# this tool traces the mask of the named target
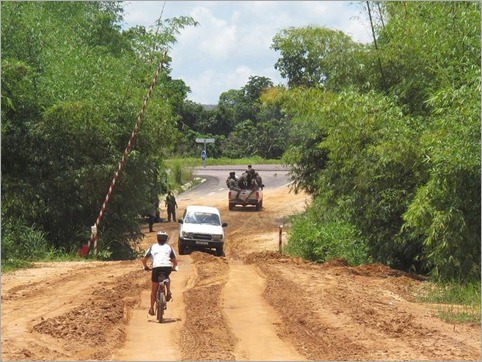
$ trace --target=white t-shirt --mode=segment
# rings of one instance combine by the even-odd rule
[[[168,267],[172,266],[171,263],[171,259],[176,257],[175,253],[172,247],[168,243],[162,244],[156,243],[151,245],[145,254],[145,257],[152,257],[152,268],[161,267]]]

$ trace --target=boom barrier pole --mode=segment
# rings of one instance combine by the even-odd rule
[[[113,190],[126,161],[126,158],[132,146],[134,140],[139,128],[140,123],[143,117],[153,89],[157,82],[164,63],[167,52],[167,50],[165,50],[155,75],[151,82],[147,95],[144,100],[143,105],[138,115],[133,132],[132,133],[129,140],[110,185],[102,206],[95,223],[92,227],[91,237],[87,244],[87,248],[79,249],[78,254],[85,256],[88,254],[91,244],[94,243],[94,247],[95,257],[98,253],[97,242],[98,238],[97,231],[104,212]]]

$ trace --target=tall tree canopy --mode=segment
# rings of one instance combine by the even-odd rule
[[[327,86],[339,87],[352,77],[348,70],[354,70],[354,63],[350,55],[363,47],[341,31],[337,31],[323,27],[313,26],[298,28],[292,27],[281,31],[273,38],[272,49],[279,51],[281,56],[275,64],[275,69],[279,70],[282,77],[287,79],[289,87],[306,86],[304,87]]]
[[[293,119],[291,126],[292,143],[283,158],[292,168],[295,191],[303,190],[313,195],[315,203],[307,213],[308,219],[293,237],[297,243],[311,242],[310,251],[325,250],[333,238],[346,241],[346,250],[354,247],[345,236],[349,235],[368,246],[368,254],[372,259],[406,270],[430,273],[438,278],[463,280],[480,279],[480,186],[480,58],[481,50],[480,27],[481,21],[480,2],[383,2],[376,8],[381,10],[373,26],[377,44],[357,45],[338,32],[310,27],[284,30],[273,39],[273,48],[280,51],[277,67],[288,80],[289,90],[274,90],[264,96],[264,100],[280,102]],[[311,252],[321,261],[330,253]],[[325,241],[319,235],[331,235]]]
[[[191,18],[170,19],[157,23],[155,29],[134,28],[122,33],[120,26],[122,15],[121,2],[2,2],[2,220],[4,224],[19,223],[25,227],[34,227],[44,233],[50,245],[67,250],[74,250],[89,238],[89,225],[93,224],[131,133],[151,80],[161,60],[163,50],[175,41],[175,35],[185,26],[197,25]],[[174,111],[185,99],[188,89],[183,82],[170,78],[170,58],[166,57],[164,70],[152,95],[136,140],[102,221],[99,235],[104,250],[111,250],[115,256],[130,254],[129,240],[140,235],[137,219],[147,205],[152,205],[153,190],[161,184],[163,148],[167,149],[175,134],[176,117]],[[8,245],[2,244],[2,257],[8,257]]]

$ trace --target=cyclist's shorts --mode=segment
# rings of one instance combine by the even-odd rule
[[[172,267],[168,266],[170,267],[157,267],[152,269],[151,280],[153,282],[159,282],[164,280],[168,278],[172,270]]]

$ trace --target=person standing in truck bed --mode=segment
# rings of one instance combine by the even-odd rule
[[[248,165],[246,172],[246,184],[247,188],[252,189],[253,187],[253,181],[256,182],[256,173],[254,169],[253,170],[252,165]]]
[[[226,183],[227,187],[231,189],[232,188],[237,187],[238,183],[238,180],[236,176],[234,171],[233,171],[229,173],[229,177],[227,178]]]

